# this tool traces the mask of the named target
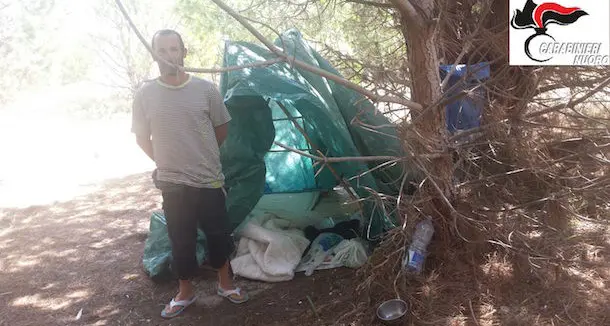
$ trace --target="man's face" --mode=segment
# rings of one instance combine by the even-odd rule
[[[179,66],[184,66],[184,59],[186,54],[180,43],[178,36],[174,34],[170,34],[166,35],[156,35],[154,39],[154,50],[156,55],[171,63],[176,64]],[[176,76],[178,72],[178,69],[163,63],[164,62],[157,61],[161,76]]]

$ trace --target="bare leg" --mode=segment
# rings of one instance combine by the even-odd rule
[[[194,295],[194,291],[192,283],[188,280],[179,280],[179,293],[175,296],[174,300],[177,301],[188,300],[192,299],[193,295]],[[165,309],[167,313],[173,313],[181,308],[182,307],[176,306],[172,308],[171,310],[169,305],[170,304],[166,305]]]
[[[193,297],[194,293],[193,286],[190,280],[179,280],[179,292],[177,296],[176,297],[177,300],[185,300],[190,299]]]
[[[242,303],[248,300],[248,295],[243,289],[239,289],[235,287],[232,281],[230,270],[230,265],[228,260],[223,266],[218,269],[218,273],[219,289],[222,293],[222,296],[226,297],[234,303]]]
[[[230,271],[229,261],[227,261],[218,271],[218,279],[220,287],[225,290],[230,290],[234,289],[233,283],[231,278]]]

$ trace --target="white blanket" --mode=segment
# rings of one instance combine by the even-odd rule
[[[247,223],[239,233],[241,237],[238,247],[236,257],[230,262],[234,274],[250,279],[271,282],[278,282],[291,280],[294,276],[294,271],[301,261],[302,255],[310,242],[304,235],[302,230],[292,227],[289,220],[282,219],[272,214],[267,213],[259,216]]]

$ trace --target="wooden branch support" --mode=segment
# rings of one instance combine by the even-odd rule
[[[124,17],[128,22],[130,26],[140,41],[145,47],[154,59],[184,72],[205,73],[216,73],[225,72],[249,68],[269,66],[281,62],[285,62],[287,58],[280,57],[264,61],[251,63],[249,64],[238,66],[232,66],[220,68],[195,68],[179,66],[167,61],[155,54],[151,47],[140,32],[122,4],[121,0],[115,0],[118,7]]]
[[[387,96],[381,96],[375,93],[349,81],[337,75],[330,73],[327,71],[311,65],[297,59],[293,56],[287,54],[268,40],[259,32],[242,16],[222,1],[220,0],[211,0],[240,23],[249,31],[271,51],[279,57],[283,58],[290,64],[318,75],[349,88],[369,98],[373,101],[382,102],[389,102],[401,104],[415,111],[421,111],[423,108],[421,104],[402,98]]]
[[[277,101],[278,106],[280,107],[289,120],[291,120],[295,127],[304,137],[307,142],[311,147],[319,156],[323,158],[327,158],[314,143],[304,130],[298,123],[285,106],[281,102]],[[333,175],[349,194],[352,200],[358,200],[354,193],[350,190],[350,186],[336,171],[328,162],[324,162],[324,163],[316,174],[316,176],[323,170],[325,165]],[[362,211],[362,208],[360,202],[357,203]]]
[[[294,152],[313,159],[318,161],[334,163],[340,162],[355,161],[363,162],[378,161],[392,161],[390,160],[398,161],[405,160],[405,157],[389,156],[364,156],[342,157],[322,157],[311,154],[291,147],[276,141],[274,141],[274,145],[275,144],[283,148]],[[417,157],[434,158],[441,157],[441,154],[432,154],[430,155],[421,155]]]

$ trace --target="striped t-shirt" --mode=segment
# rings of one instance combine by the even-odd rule
[[[165,84],[158,79],[148,81],[136,92],[133,103],[132,122],[132,132],[139,136],[148,137],[152,136],[153,154],[157,170],[157,180],[186,185],[202,188],[218,188],[224,185],[224,177],[221,166],[219,150],[214,128],[229,122],[231,118],[225,106],[221,95],[214,84],[208,81],[189,75],[188,81],[178,87]]]

